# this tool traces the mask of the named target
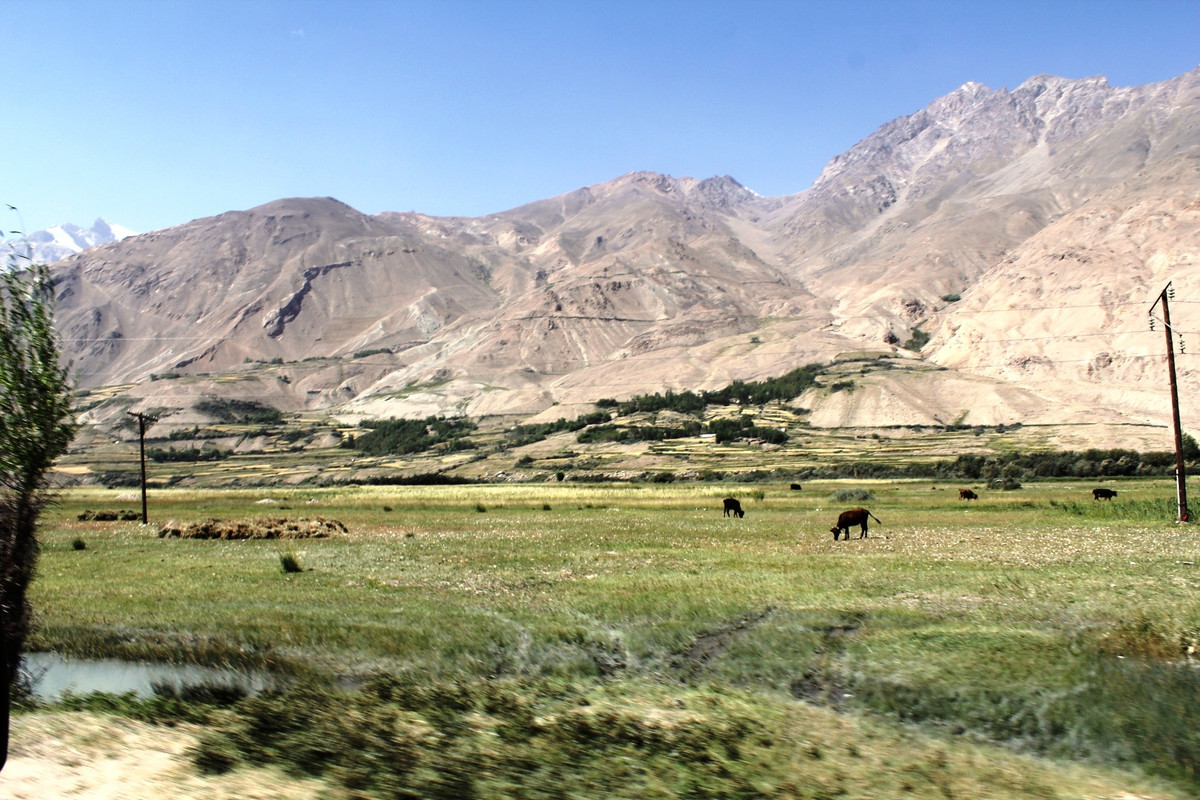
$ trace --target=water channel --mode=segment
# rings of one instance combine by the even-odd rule
[[[263,671],[250,672],[192,665],[155,664],[105,659],[69,659],[54,653],[29,653],[24,656],[22,670],[28,677],[34,697],[43,702],[54,702],[68,692],[79,695],[101,692],[116,694],[133,693],[145,697],[153,696],[155,686],[170,686],[178,691],[187,686],[208,685],[236,687],[251,695],[277,686],[277,679]]]

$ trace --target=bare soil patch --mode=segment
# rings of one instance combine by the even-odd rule
[[[53,712],[19,715],[13,719],[11,755],[0,777],[0,798],[7,800],[46,800],[50,798],[71,798],[75,800],[247,800],[307,800],[333,796],[328,787],[316,780],[292,778],[275,769],[241,768],[220,776],[203,775],[195,768],[186,752],[196,744],[195,731],[188,726],[160,727],[123,718],[74,712]]]

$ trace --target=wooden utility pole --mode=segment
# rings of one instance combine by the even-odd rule
[[[138,419],[139,425],[140,459],[141,492],[142,508],[142,525],[148,524],[147,483],[146,476],[145,433],[147,419],[155,420],[156,418],[135,412],[126,412],[132,416]]]
[[[1189,518],[1186,495],[1186,471],[1185,466],[1174,353],[1174,332],[1171,325],[1168,300],[1175,295],[1171,282],[1169,282],[1151,306],[1151,315],[1155,305],[1161,303],[1165,330],[1169,376],[1173,418],[1176,456],[1176,473],[1178,516],[1178,522],[1187,522]],[[1153,329],[1153,316],[1151,316],[1151,328]]]

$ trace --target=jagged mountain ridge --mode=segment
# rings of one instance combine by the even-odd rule
[[[170,407],[217,386],[181,389],[150,375],[212,373],[238,369],[247,361],[284,363],[267,379],[250,370],[238,389],[288,408],[318,408],[382,416],[434,413],[561,413],[596,399],[671,389],[711,388],[864,349],[912,357],[899,346],[919,327],[934,338],[921,355],[965,374],[960,393],[931,403],[892,384],[816,399],[815,419],[831,424],[905,424],[934,421],[1009,422],[1110,410],[1115,416],[1162,419],[1149,369],[1088,372],[1066,337],[1103,334],[1103,321],[1033,317],[1005,306],[1067,308],[1086,289],[1109,284],[1110,291],[1086,298],[1115,310],[1150,301],[1172,265],[1192,254],[1199,225],[1186,199],[1200,194],[1200,70],[1160,84],[1112,89],[1102,77],[1076,81],[1039,75],[1010,92],[968,84],[913,115],[889,123],[831,162],[810,189],[788,197],[761,197],[728,177],[695,180],[642,172],[481,218],[436,218],[414,213],[362,214],[332,199],[290,199],[101,246],[56,265],[63,338],[86,386],[132,383],[131,393]],[[1006,337],[972,327],[1003,310],[1013,331],[1041,331],[1041,339]],[[1137,251],[1136,278],[1111,284],[1117,256]],[[1064,262],[1051,244],[1069,240],[1088,258]],[[1030,363],[1030,350],[1045,362],[1035,375],[1008,365]],[[1103,342],[1110,363],[1121,361],[1120,342]],[[1140,220],[1105,226],[1137,207]]]
[[[16,266],[26,262],[49,264],[96,246],[136,235],[134,231],[117,224],[111,223],[99,217],[88,229],[72,223],[64,223],[26,235],[0,240],[0,262],[7,263],[14,260]]]

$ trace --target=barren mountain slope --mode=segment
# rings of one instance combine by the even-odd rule
[[[941,315],[941,325],[925,351],[933,362],[1012,382],[1045,394],[1119,406],[1135,417],[1162,419],[1166,395],[1165,340],[1159,306],[1152,309],[1159,322],[1152,331],[1149,325],[1151,306],[1169,281],[1177,298],[1172,320],[1187,346],[1200,330],[1200,261],[1200,154],[1192,153],[1155,162],[1132,179],[1114,187],[1038,233],[985,274]],[[1181,402],[1188,416],[1194,420],[1200,380],[1188,351],[1178,358]]]
[[[810,191],[792,198],[770,219],[789,265],[803,272],[812,291],[841,299],[845,333],[869,338],[886,336],[890,330],[902,339],[937,306],[942,295],[960,293],[1033,234],[1151,164],[1200,147],[1200,74],[1200,69],[1174,80],[1142,87],[1112,88],[1102,77],[1076,81],[1046,76],[1033,77],[1011,92],[969,83],[912,116],[890,122],[846,153],[832,160]]]
[[[495,295],[460,252],[417,239],[331,199],[281,200],[246,212],[233,212],[108,245],[61,262],[57,268],[60,328],[77,364],[85,365],[84,386],[144,380],[153,372],[227,369],[247,359],[298,359],[311,356],[348,355],[356,349],[385,342],[397,346],[424,339],[429,332],[466,313],[496,304]]]
[[[283,200],[110,244],[56,264],[64,342],[85,386],[126,384],[143,405],[181,408],[203,395],[259,397],[281,408],[326,409],[353,416],[567,412],[601,398],[672,389],[714,388],[863,350],[909,356],[900,346],[918,332],[934,336],[924,354],[967,375],[862,384],[875,395],[809,397],[816,420],[840,425],[953,422],[968,408],[973,422],[1086,417],[1090,412],[1162,422],[1161,363],[1132,344],[1127,310],[1150,302],[1167,278],[1191,286],[1172,266],[1196,258],[1200,96],[1200,70],[1160,84],[1113,89],[1101,77],[1075,81],[1039,75],[1011,91],[968,84],[912,116],[893,121],[832,162],[810,190],[785,198],[762,198],[728,177],[699,180],[640,172],[483,218],[436,218],[414,213],[367,216],[331,199]],[[238,372],[237,386],[219,376]],[[1185,385],[1195,384],[1184,359]]]
[[[715,342],[747,341],[767,317],[793,317],[811,312],[816,305],[810,294],[747,246],[735,231],[741,209],[762,201],[729,178],[698,181],[636,172],[605,184],[477,220],[441,221],[443,235],[461,240],[470,257],[484,263],[504,301],[495,311],[462,320],[431,341],[426,358],[416,359],[365,391],[348,409],[374,415],[401,412],[412,396],[402,396],[402,388],[427,381],[435,364],[450,381],[440,391],[476,397],[465,405],[468,413],[535,412],[553,403],[589,403],[599,397],[714,385],[739,372],[726,345],[717,346],[711,360],[687,352]],[[749,366],[754,378],[777,374],[774,362],[764,374]]]

